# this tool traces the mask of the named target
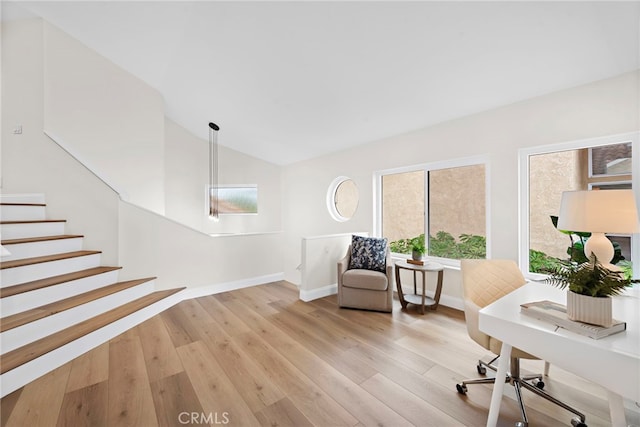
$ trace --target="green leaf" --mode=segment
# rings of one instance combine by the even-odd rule
[[[552,285],[563,289],[567,287],[572,291],[579,294],[595,297],[606,297],[620,294],[626,288],[638,281],[629,279],[629,278],[617,271],[613,271],[606,268],[598,261],[596,256],[593,254],[588,262],[580,263],[564,262],[555,267],[551,274],[545,281]]]

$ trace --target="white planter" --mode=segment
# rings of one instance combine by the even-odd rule
[[[601,326],[608,327],[612,325],[612,299],[609,297],[595,297],[587,296],[568,291],[567,294],[567,314],[570,320],[582,322]]]

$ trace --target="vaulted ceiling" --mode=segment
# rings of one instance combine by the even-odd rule
[[[148,1],[2,2],[3,20],[36,15],[46,19],[157,89],[165,99],[167,116],[206,140],[209,120],[220,125],[219,143],[277,164],[287,164],[570,87],[613,76],[639,68],[640,2],[445,2],[291,1],[287,2],[203,1],[190,2]]]

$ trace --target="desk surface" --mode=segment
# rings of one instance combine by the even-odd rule
[[[640,289],[633,289],[613,299],[613,317],[627,322],[627,330],[598,340],[593,339],[562,329],[556,329],[554,325],[520,314],[520,304],[533,301],[550,300],[566,305],[566,290],[561,290],[544,283],[531,282],[480,310],[479,323],[480,330],[517,348],[521,349],[577,375],[601,385],[611,391],[636,402],[640,401]]]

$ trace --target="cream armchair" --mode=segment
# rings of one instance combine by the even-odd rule
[[[337,266],[338,300],[338,306],[344,307],[379,311],[388,312],[392,312],[393,302],[393,266],[389,249],[387,247],[386,258],[385,273],[379,271],[375,271],[362,269],[349,269],[352,246],[349,246],[345,257],[338,261]]]

